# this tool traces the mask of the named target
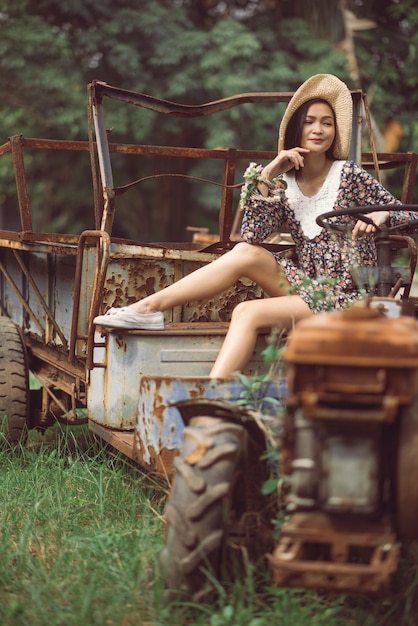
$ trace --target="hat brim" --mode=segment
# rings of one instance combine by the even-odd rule
[[[329,74],[319,74],[311,77],[302,84],[293,95],[287,107],[281,122],[279,130],[279,137],[278,148],[280,152],[284,147],[284,141],[288,124],[291,118],[300,106],[309,100],[317,98],[321,98],[330,104],[334,112],[336,120],[336,134],[333,149],[333,155],[335,159],[347,159],[349,154],[351,141],[352,127],[353,104],[351,94],[346,84],[336,77]]]

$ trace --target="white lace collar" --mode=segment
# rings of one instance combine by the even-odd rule
[[[286,195],[290,208],[293,210],[295,218],[300,224],[302,230],[307,238],[313,239],[321,233],[321,227],[317,225],[315,220],[318,215],[333,210],[339,193],[342,169],[345,161],[340,160],[333,162],[326,178],[321,188],[317,194],[311,197],[308,197],[302,194],[293,175],[284,175],[284,179],[288,186],[286,190]]]

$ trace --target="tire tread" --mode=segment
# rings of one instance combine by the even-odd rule
[[[13,321],[1,315],[0,320],[0,418],[2,425],[7,425],[5,434],[9,443],[14,444],[26,440],[29,412],[29,399],[28,372],[26,351],[22,335],[19,329]]]

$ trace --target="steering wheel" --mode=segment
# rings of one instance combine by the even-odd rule
[[[358,206],[345,209],[339,209],[321,214],[315,219],[318,225],[327,229],[342,232],[346,234],[352,231],[352,224],[336,224],[328,221],[338,216],[354,216],[367,224],[374,225],[376,230],[375,237],[377,260],[377,268],[359,267],[355,269],[365,285],[371,279],[367,278],[374,272],[374,280],[378,296],[387,296],[396,293],[400,286],[404,286],[404,298],[409,297],[411,285],[417,262],[417,251],[413,238],[399,235],[389,235],[393,231],[401,231],[406,228],[418,227],[418,219],[413,220],[393,226],[383,225],[379,227],[366,214],[376,211],[411,211],[418,212],[418,205],[385,204],[381,205]],[[392,268],[391,257],[393,240],[406,239],[410,254],[410,261],[409,268]]]
[[[418,205],[383,204],[382,205],[355,206],[344,209],[339,209],[320,214],[316,219],[316,223],[320,226],[329,230],[333,230],[342,232],[346,232],[352,228],[346,224],[337,224],[327,221],[331,218],[341,216],[354,216],[367,224],[375,226],[377,232],[382,232],[382,227],[376,226],[371,218],[367,217],[367,213],[378,211],[411,211],[418,212]],[[405,227],[409,228],[418,227],[418,219],[409,221],[404,224],[398,224],[392,227],[384,226],[385,234],[394,231],[398,231]]]

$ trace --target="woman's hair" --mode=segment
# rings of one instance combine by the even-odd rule
[[[330,107],[333,113],[334,123],[336,127],[336,122],[335,113],[331,105],[325,99],[319,98],[314,98],[303,103],[295,112],[290,119],[286,131],[284,141],[284,149],[290,149],[300,145],[302,132],[308,110],[312,104],[319,103],[325,103]],[[335,160],[333,155],[334,141],[326,153],[328,159]]]

